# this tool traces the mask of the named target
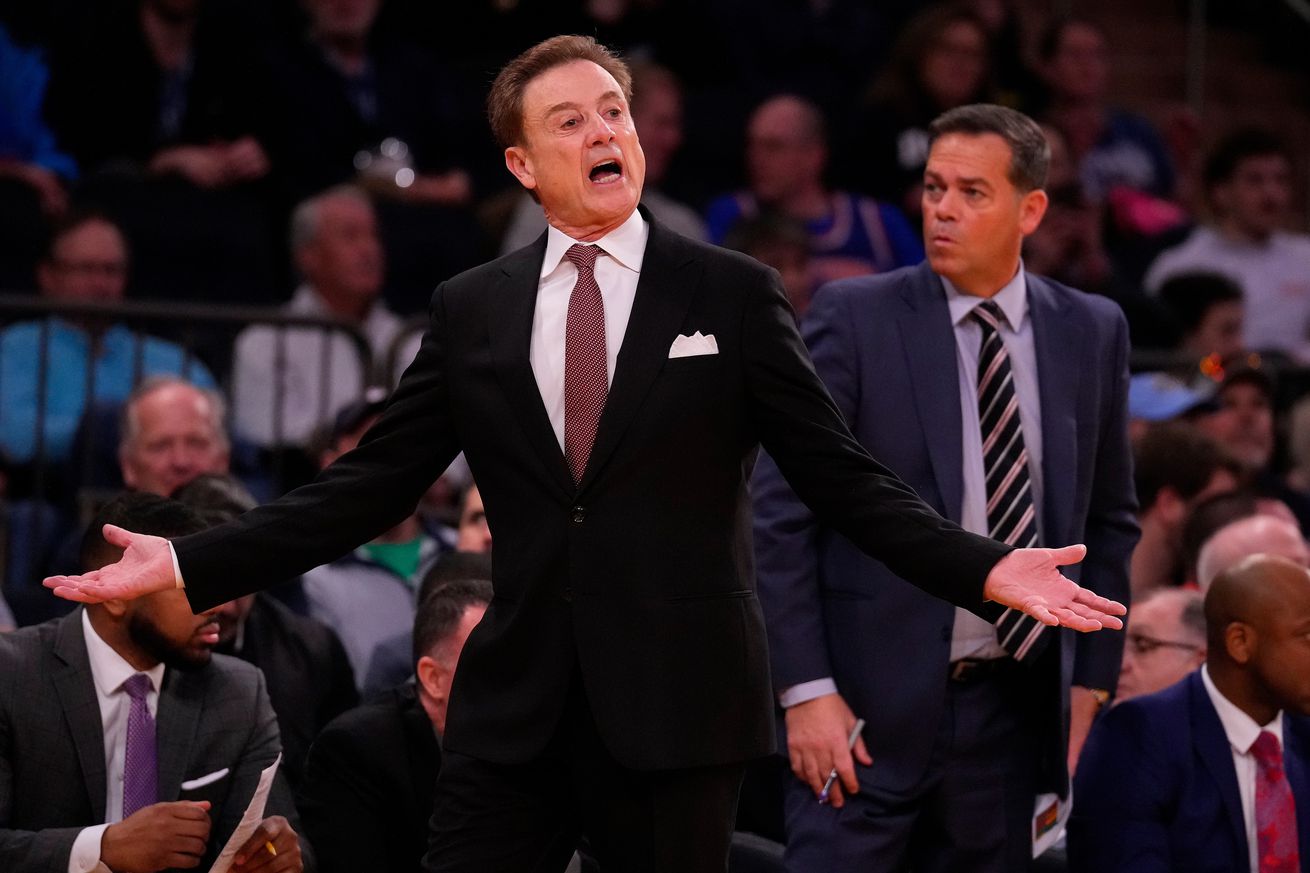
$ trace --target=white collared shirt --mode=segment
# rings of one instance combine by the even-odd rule
[[[577,267],[563,255],[577,241],[550,225],[547,231],[547,245],[540,276],[531,334],[530,362],[543,402],[561,449],[564,445],[565,388],[564,384],[565,344],[568,303],[578,274]],[[604,307],[608,381],[612,384],[616,360],[623,341],[634,301],[650,228],[636,209],[622,225],[594,242],[604,252],[596,261],[594,274],[601,291]]]
[[[1202,682],[1220,721],[1230,745],[1240,796],[1252,873],[1258,873],[1259,865],[1255,805],[1257,762],[1250,750],[1262,731],[1268,731],[1276,737],[1281,748],[1283,741],[1283,720],[1281,711],[1265,726],[1260,726],[1246,713],[1225,697],[1214,684],[1208,673],[1208,667],[1203,665],[1201,669]]]
[[[106,764],[106,790],[105,823],[83,829],[74,842],[69,860],[68,873],[89,873],[103,869],[99,862],[101,840],[107,825],[122,820],[124,770],[127,724],[132,701],[123,686],[126,681],[138,672],[143,672],[149,677],[151,686],[147,696],[147,707],[152,717],[156,716],[165,667],[162,663],[147,671],[137,671],[95,632],[87,612],[83,610],[81,619],[84,639],[101,718]]]

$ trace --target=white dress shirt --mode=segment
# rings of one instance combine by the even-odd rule
[[[97,634],[84,610],[82,616],[82,628],[102,723],[106,768],[106,788],[105,823],[83,829],[75,839],[69,859],[68,873],[89,873],[107,870],[100,862],[101,838],[108,825],[122,820],[123,814],[123,788],[127,723],[132,701],[122,685],[137,672],[143,672],[150,678],[150,689],[147,694],[147,707],[152,717],[156,716],[165,667],[162,663],[147,671],[137,671]]]
[[[552,226],[547,229],[547,246],[541,270],[530,341],[530,362],[543,402],[561,449],[564,445],[565,387],[565,339],[569,299],[578,275],[577,268],[564,255],[576,241]],[[604,252],[596,261],[594,272],[604,304],[608,382],[612,384],[616,360],[625,335],[635,296],[649,231],[648,225],[636,210],[622,225],[594,242]]]
[[[1268,731],[1276,737],[1281,748],[1283,741],[1283,719],[1280,711],[1269,724],[1261,726],[1219,691],[1209,676],[1207,667],[1202,665],[1201,672],[1203,684],[1229,741],[1239,790],[1252,873],[1259,873],[1259,864],[1255,806],[1257,762],[1250,750],[1262,731]]]

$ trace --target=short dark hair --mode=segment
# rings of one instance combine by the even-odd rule
[[[420,603],[416,615],[413,631],[413,645],[412,658],[415,665],[421,657],[432,655],[433,651],[448,640],[458,627],[467,609],[472,606],[484,606],[490,604],[493,594],[491,581],[478,578],[466,578],[449,581],[432,589]]]
[[[487,98],[487,114],[495,139],[504,148],[521,144],[523,132],[523,95],[530,82],[551,69],[576,61],[590,61],[605,70],[615,79],[628,103],[632,101],[632,77],[626,63],[616,54],[589,36],[561,35],[543,41],[531,47],[506,64],[493,82]]]
[[[1044,63],[1049,63],[1060,50],[1066,33],[1074,27],[1084,27],[1094,31],[1104,37],[1104,29],[1099,25],[1088,19],[1075,16],[1061,16],[1052,20],[1044,27],[1039,35],[1036,46],[1037,59]]]
[[[1201,549],[1214,533],[1235,521],[1255,515],[1259,512],[1258,498],[1254,491],[1244,488],[1236,491],[1210,496],[1193,507],[1184,523],[1182,533],[1182,545],[1185,567],[1195,569]]]
[[[124,492],[103,505],[88,525],[81,542],[79,561],[83,572],[97,569],[115,561],[122,551],[111,545],[103,538],[102,527],[109,523],[136,533],[168,538],[196,533],[208,527],[204,519],[194,510],[178,501],[145,492]]]
[[[1205,611],[1205,598],[1198,592],[1188,591],[1189,596],[1185,599],[1180,615],[1180,619],[1184,628],[1203,641],[1208,638]]]
[[[1134,449],[1134,475],[1139,506],[1144,512],[1154,505],[1161,490],[1168,487],[1184,499],[1191,499],[1203,491],[1218,470],[1227,470],[1237,476],[1241,475],[1240,465],[1216,440],[1191,425],[1181,422],[1165,422],[1152,427],[1138,441]]]
[[[123,240],[126,249],[127,238],[120,224],[106,213],[98,209],[83,207],[79,207],[67,212],[49,226],[43,258],[47,264],[54,261],[56,247],[63,239],[86,225],[94,223],[103,223],[113,228]]]
[[[1291,162],[1291,155],[1285,143],[1278,137],[1267,130],[1256,127],[1241,127],[1230,132],[1219,140],[1211,150],[1204,164],[1202,175],[1204,190],[1208,193],[1216,186],[1232,180],[1242,162],[1251,158],[1278,155]]]
[[[1050,146],[1040,126],[1031,117],[1010,108],[994,104],[971,104],[952,109],[938,116],[929,126],[930,144],[946,134],[961,134],[972,135],[995,134],[1005,141],[1011,151],[1011,161],[1008,176],[1012,184],[1023,193],[1045,188],[1050,160]]]
[[[766,210],[758,215],[738,221],[727,233],[723,243],[725,247],[753,256],[761,251],[776,246],[789,246],[803,251],[808,255],[811,245],[811,241],[803,223],[793,217],[771,210]]]
[[[1165,304],[1184,333],[1190,333],[1198,328],[1211,308],[1222,303],[1243,302],[1243,289],[1228,277],[1212,272],[1188,272],[1175,275],[1163,283],[1158,291],[1160,300]]]
[[[230,474],[207,473],[199,476],[176,489],[170,496],[195,510],[211,526],[225,523],[234,519],[257,505],[257,501],[240,481]]]
[[[432,592],[448,583],[470,579],[484,580],[488,582],[492,580],[492,557],[489,553],[453,551],[442,555],[423,577],[418,589],[417,602],[422,603]]]

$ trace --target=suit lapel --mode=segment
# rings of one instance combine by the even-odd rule
[[[495,302],[488,307],[488,328],[492,352],[498,377],[529,443],[538,454],[551,479],[569,495],[574,489],[572,479],[545,407],[531,366],[530,353],[531,336],[541,265],[547,240],[544,233],[535,244],[506,258],[497,286],[488,289],[488,299]]]
[[[926,262],[918,268],[915,278],[905,284],[902,295],[905,305],[898,319],[898,328],[912,383],[912,397],[917,409],[936,482],[944,504],[940,509],[951,520],[959,522],[961,517],[963,482],[961,442],[962,428],[957,353],[953,327],[943,287]]]
[[[77,609],[60,621],[55,640],[54,653],[60,664],[54,672],[53,681],[67,724],[73,739],[89,800],[96,821],[105,821],[106,773],[105,750],[102,721],[82,628],[82,609]]]
[[[1245,860],[1248,856],[1245,822],[1233,759],[1231,745],[1205,688],[1199,671],[1195,671],[1187,678],[1192,722],[1194,726],[1193,740],[1197,754],[1217,785],[1241,859]]]
[[[1084,359],[1080,352],[1084,345],[1080,327],[1061,304],[1051,288],[1040,278],[1028,272],[1026,276],[1029,313],[1032,320],[1041,409],[1043,512],[1043,531],[1047,545],[1062,545],[1071,540],[1069,528],[1072,516],[1072,497],[1075,493],[1077,466],[1076,450],[1078,442],[1077,407],[1080,372]]]
[[[679,244],[678,239],[643,212],[649,222],[650,230],[633,306],[615,368],[614,376],[584,476],[578,487],[579,492],[585,491],[595,479],[627,430],[656,377],[667,362],[669,349],[678,334],[692,300],[699,288],[701,266],[689,249]]]
[[[158,760],[158,800],[172,801],[177,799],[186,769],[191,757],[193,743],[199,723],[203,702],[205,668],[191,673],[167,668],[156,713]]]

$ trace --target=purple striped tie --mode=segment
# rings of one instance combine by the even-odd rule
[[[981,326],[982,339],[978,364],[978,404],[986,486],[988,531],[991,538],[1019,548],[1036,546],[1038,541],[1036,518],[1028,466],[1029,456],[1025,445],[1009,356],[999,331],[1003,314],[995,301],[987,300],[975,307],[972,314]],[[1050,634],[1044,633],[1045,626],[1018,610],[1007,609],[995,623],[1001,646],[1017,660],[1023,661],[1035,657],[1050,639]]]
[[[157,802],[157,758],[155,720],[150,714],[147,704],[147,695],[152,686],[147,674],[137,673],[128,679],[123,686],[131,700],[127,726],[124,767],[123,806],[123,817],[127,818],[140,809]]]

